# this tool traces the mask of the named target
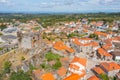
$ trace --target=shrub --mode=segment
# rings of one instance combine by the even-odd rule
[[[62,65],[60,61],[58,61],[51,67],[56,70],[60,68]]]
[[[60,56],[61,55],[55,54],[51,53],[53,52],[48,52],[47,54],[46,52],[45,58],[49,61],[55,60],[59,60]]]
[[[10,61],[6,61],[4,64],[4,73],[10,73],[10,69],[12,64]]]

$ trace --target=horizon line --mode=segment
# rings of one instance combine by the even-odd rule
[[[57,14],[55,13],[60,14],[85,14],[89,13],[87,14],[92,13],[120,13],[120,11],[116,12],[106,12],[102,11],[104,12],[100,11],[96,12],[97,11],[93,12],[45,12],[31,11],[26,12],[28,11],[16,11],[18,12],[14,11],[3,11],[5,12],[0,12],[0,14]]]

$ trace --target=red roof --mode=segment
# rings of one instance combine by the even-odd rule
[[[112,48],[112,44],[106,44],[102,46],[103,49],[108,50]]]
[[[102,26],[104,23],[103,21],[99,21],[94,25],[98,26]]]
[[[105,56],[113,56],[111,54],[106,51],[102,48],[99,48],[98,51],[99,54]]]
[[[74,44],[76,44],[80,46],[80,45],[84,45],[81,43],[80,43],[78,38],[74,38],[72,39]]]
[[[86,66],[87,59],[83,58],[75,57],[74,58],[71,63],[78,62],[82,65],[85,66]]]
[[[108,62],[110,63],[104,62],[103,61],[100,65],[104,67],[107,71],[118,70],[120,70],[120,65],[114,62]]]
[[[93,40],[90,38],[85,38],[77,39],[79,38],[74,38],[72,39],[74,44],[76,44],[80,46],[91,46],[95,47],[100,45],[96,42],[91,42],[84,44],[78,41],[81,40]]]
[[[105,73],[100,67],[96,67],[92,69],[98,74],[104,74]]]
[[[91,38],[80,38],[80,40],[94,40]]]
[[[75,70],[79,70],[80,67],[76,65],[72,64],[71,63],[69,67],[75,69]]]
[[[89,46],[96,47],[100,45],[96,42],[92,42],[82,45],[85,46]]]
[[[109,35],[106,33],[102,33],[104,32],[95,31],[97,32],[93,32],[97,35],[99,35],[107,37]]]
[[[61,67],[57,72],[60,76],[62,76],[66,75],[67,69],[66,71],[65,67]]]
[[[95,76],[92,76],[86,80],[101,80],[99,78],[94,75]]]
[[[71,75],[67,77],[64,79],[62,80],[78,80],[83,77],[84,77],[85,74],[77,75],[79,74],[71,74]]]
[[[41,76],[42,80],[55,80],[54,76],[50,73],[45,73],[47,74],[44,74]]]
[[[71,53],[76,51],[73,51],[75,50],[67,46],[62,42],[58,41],[60,42],[57,42],[53,45],[56,50],[65,50]]]

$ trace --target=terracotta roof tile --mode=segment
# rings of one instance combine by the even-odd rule
[[[102,46],[103,49],[108,50],[112,48],[112,44],[106,44]]]
[[[82,30],[85,32],[88,32],[88,30],[86,29]]]
[[[99,78],[94,75],[95,76],[92,76],[86,80],[101,80]]]
[[[93,32],[97,35],[99,35],[107,37],[109,35],[106,33],[100,32],[98,31]]]
[[[93,21],[92,20],[91,25],[96,25],[96,23],[97,22]]]
[[[99,46],[99,43],[95,42],[91,42],[92,46],[95,47]]]
[[[49,80],[47,79],[51,80],[55,80],[54,76],[50,73],[45,73],[47,74],[44,74],[41,76],[42,80]]]
[[[80,46],[91,46],[95,47],[100,45],[96,42],[91,42],[84,44],[79,41],[80,40],[93,40],[90,38],[83,38],[79,39],[77,38],[73,38],[72,40],[74,44],[76,44]]]
[[[81,43],[80,43],[78,38],[73,38],[72,40],[74,44],[76,44],[80,46],[80,45],[84,45]]]
[[[60,61],[64,62],[62,61],[68,61],[70,59],[66,57],[67,58],[60,58]]]
[[[100,67],[97,67],[93,68],[93,70],[94,71],[98,74],[104,74],[105,73]]]
[[[85,74],[77,75],[79,74],[71,74],[71,75],[67,77],[64,79],[62,80],[78,80],[83,77],[84,77]]]
[[[71,63],[78,62],[84,66],[86,66],[87,59],[83,58],[75,57],[74,58]]]
[[[57,50],[65,50],[71,53],[74,52],[75,52],[73,48],[72,50],[72,48],[67,46],[62,42],[57,42],[52,46]]]
[[[72,64],[71,63],[69,67],[75,69],[75,70],[79,70],[79,66]]]
[[[107,71],[118,70],[120,70],[120,65],[114,62],[108,62],[110,63],[104,62],[103,61],[100,65],[104,67]]]
[[[62,76],[66,75],[67,69],[66,71],[65,67],[61,67],[57,72],[60,76]]]
[[[80,40],[94,40],[91,38],[80,38]]]
[[[104,22],[103,21],[99,21],[94,25],[98,26],[102,26]]]
[[[98,50],[98,54],[105,56],[113,56],[111,54],[106,51],[102,48],[99,48]]]

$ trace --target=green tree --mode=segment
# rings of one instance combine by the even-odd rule
[[[89,38],[95,38],[97,41],[99,39],[98,35],[94,34],[90,34]]]
[[[7,25],[1,25],[0,28],[2,30],[8,27],[5,26]]]
[[[60,68],[62,65],[60,61],[58,61],[51,67],[56,70]]]
[[[49,61],[55,60],[59,60],[60,56],[60,55],[52,53],[53,52],[48,52],[47,54],[46,52],[45,58]]]
[[[10,61],[6,61],[4,64],[4,73],[10,73],[10,69],[12,64]]]
[[[29,74],[22,71],[17,71],[19,72],[12,72],[10,76],[10,79],[8,80],[32,80]]]
[[[41,64],[40,67],[44,69],[46,69],[46,70],[51,68],[51,66],[47,64],[45,62]]]
[[[100,74],[100,78],[103,80],[109,80],[109,77],[105,74]]]
[[[31,71],[37,69],[36,67],[31,64],[30,63],[29,67]]]
[[[0,80],[2,80],[3,76],[3,71],[0,71]]]

